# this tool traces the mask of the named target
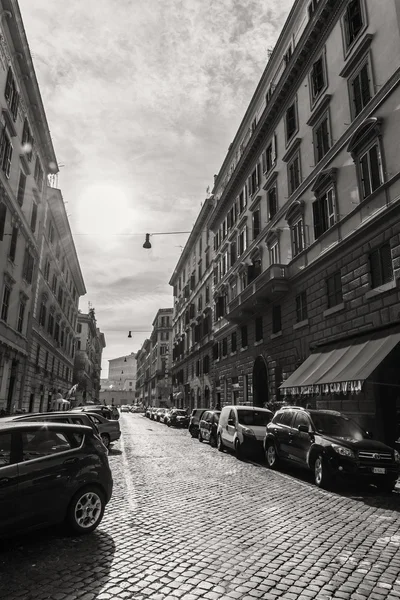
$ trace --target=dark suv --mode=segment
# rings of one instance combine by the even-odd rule
[[[0,530],[0,537],[65,521],[75,533],[90,533],[101,523],[105,507],[111,496],[113,483],[107,456],[102,443],[91,427],[60,423],[53,423],[8,421],[0,423],[0,505],[1,509]]]
[[[196,438],[198,437],[199,429],[199,424],[203,414],[205,413],[207,409],[205,408],[194,408],[190,416],[188,430],[192,437]]]
[[[400,456],[398,452],[385,444],[371,439],[371,435],[366,432],[352,419],[338,412],[326,410],[310,410],[299,407],[285,407],[277,412],[266,428],[266,435],[264,441],[264,450],[268,467],[272,469],[278,467],[280,461],[287,461],[313,471],[316,485],[325,488],[330,488],[336,478],[340,477],[357,478],[373,484],[385,491],[391,491],[394,487],[400,472]]]

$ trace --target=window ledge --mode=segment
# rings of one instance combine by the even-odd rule
[[[296,330],[305,327],[309,325],[309,321],[310,320],[306,319],[301,321],[293,325],[293,330]]]
[[[341,311],[344,310],[345,307],[345,303],[343,302],[327,309],[323,312],[323,316],[326,317]]]
[[[276,333],[271,334],[270,339],[274,339],[279,337],[282,336],[282,330],[281,330]]]
[[[259,340],[254,342],[254,346],[258,346],[262,344],[263,344],[263,339]]]
[[[241,347],[240,352],[243,352],[247,350],[248,348],[247,344],[245,347]]]
[[[375,297],[386,292],[395,289],[397,286],[396,281],[394,278],[393,280],[376,288],[370,290],[365,293],[364,298],[367,300],[371,298]]]
[[[357,48],[353,54],[351,51],[355,46],[349,50],[349,58],[346,58],[346,63],[342,70],[340,71],[339,76],[345,78],[347,78],[356,66],[358,62],[360,62],[364,55],[370,47],[374,36],[373,34],[367,34],[362,40],[359,44]],[[350,56],[351,52],[351,58]]]
[[[237,353],[237,351],[232,351],[230,354],[230,356],[235,356]]]

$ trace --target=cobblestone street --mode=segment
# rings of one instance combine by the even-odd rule
[[[232,455],[222,453],[191,438],[186,430],[174,430],[134,414],[123,414],[121,418],[122,437],[110,454],[115,486],[113,497],[100,528],[92,535],[80,538],[66,537],[62,529],[50,530],[2,542],[0,554],[0,598],[10,600],[86,600],[153,599],[180,598],[184,600],[251,599],[350,599],[355,600],[400,598],[400,496],[396,493],[384,496],[372,490],[331,493],[317,489],[309,479],[298,473],[269,471],[262,465],[239,461]]]

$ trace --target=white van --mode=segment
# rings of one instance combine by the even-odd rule
[[[217,433],[217,446],[220,451],[227,449],[234,450],[237,458],[240,459],[246,456],[252,456],[263,451],[263,442],[266,430],[266,426],[272,418],[274,413],[268,409],[249,406],[238,406],[232,405],[223,407],[220,416]]]

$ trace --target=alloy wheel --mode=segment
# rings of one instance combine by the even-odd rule
[[[77,525],[83,529],[93,527],[101,517],[102,507],[102,501],[100,497],[96,492],[88,491],[81,496],[76,503],[74,513],[74,517]]]

